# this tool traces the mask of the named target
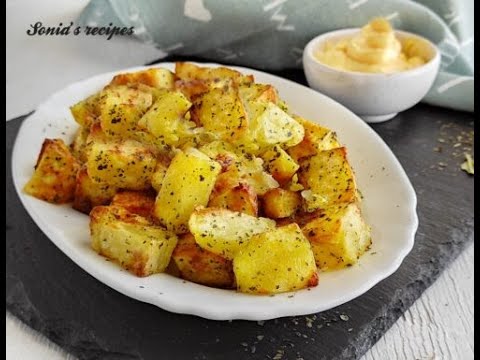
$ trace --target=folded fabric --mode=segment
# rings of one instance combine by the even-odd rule
[[[194,55],[217,62],[241,65],[268,70],[276,70],[288,68],[301,68],[303,48],[309,40],[321,33],[342,28],[362,26],[376,16],[383,16],[390,20],[395,28],[413,32],[428,38],[438,46],[442,55],[440,72],[433,86],[423,101],[432,104],[467,111],[474,111],[474,34],[474,0],[423,0],[415,2],[406,0],[277,0],[254,1],[218,0],[166,0],[162,1],[148,0],[139,1],[119,0],[92,0],[80,15],[79,22],[84,25],[101,26],[110,24],[133,27],[138,38],[162,50],[165,55]]]

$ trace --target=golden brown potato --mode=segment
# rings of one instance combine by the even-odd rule
[[[310,244],[296,224],[291,224],[264,232],[253,237],[239,251],[235,256],[233,262],[233,267],[238,291],[257,294],[271,294],[292,291],[318,285],[318,276],[313,253]]]
[[[103,131],[108,137],[117,139],[131,138],[134,132],[138,130],[137,124],[142,116],[152,104],[153,98],[151,93],[143,91],[123,85],[107,87],[103,90],[98,101],[100,123]]]
[[[310,121],[298,116],[293,116],[295,120],[301,124],[305,130],[304,138],[300,143],[292,147],[287,150],[291,157],[298,162],[301,158],[314,155],[321,151],[337,148],[341,146],[337,139],[336,133],[311,121]]]
[[[142,84],[147,85],[154,88],[169,89],[173,89],[174,85],[174,74],[168,70],[163,68],[151,68],[145,70],[139,71],[132,73],[125,73],[117,75],[113,78],[109,85],[123,85]]]
[[[188,224],[190,232],[194,235],[196,242],[203,248],[226,258],[227,259],[233,259],[238,250],[254,235],[273,229],[275,226],[275,221],[270,219],[251,216],[240,212],[236,212],[221,208],[206,208],[198,207],[191,215]]]
[[[137,276],[147,276],[156,273],[163,272],[170,262],[171,255],[177,243],[177,238],[175,234],[138,215],[134,214],[119,206],[97,206],[91,211],[90,216],[91,246],[96,252],[114,261]]]
[[[253,216],[257,216],[258,212],[258,203],[257,194],[251,186],[245,183],[241,183],[233,188],[228,188],[224,191],[221,187],[217,188],[216,185],[209,199],[208,207],[214,207],[225,208],[230,210],[244,213]]]
[[[167,170],[155,202],[155,215],[166,228],[177,233],[184,233],[188,231],[187,224],[191,214],[196,206],[203,206],[207,205],[208,201],[217,177],[221,169],[219,164],[211,159],[207,156],[194,148],[191,148],[184,152],[179,152],[173,159]]]
[[[177,146],[184,142],[189,138],[193,136],[192,128],[196,126],[194,123],[186,120],[185,116],[191,105],[190,101],[180,92],[167,92],[159,96],[157,100],[141,118],[138,122],[139,127],[147,131],[166,144],[166,145]]]
[[[175,83],[175,89],[179,91],[191,101],[193,102],[196,97],[209,91],[210,87],[207,81],[203,80],[198,80],[194,79],[192,80],[177,80]]]
[[[175,73],[177,78],[184,81],[201,80],[211,83],[218,83],[226,80],[230,80],[238,84],[252,83],[254,79],[252,75],[246,76],[235,70],[224,67],[213,68],[201,67],[191,63],[185,62],[176,62]]]
[[[332,270],[355,264],[361,255],[371,246],[370,227],[365,223],[357,203],[348,203],[335,206],[325,209],[319,213],[302,227],[303,232],[310,242],[314,253],[317,266],[322,270]]]
[[[266,216],[274,219],[281,218],[285,218],[294,215],[296,211],[301,207],[302,201],[301,197],[299,193],[284,189],[280,188],[276,188],[278,189],[273,189],[264,194],[262,198],[263,210]]]
[[[93,182],[98,183],[108,184],[117,188],[133,190],[144,190],[150,188],[151,184],[151,177],[154,172],[156,165],[156,160],[155,156],[150,149],[135,141],[129,140],[123,142],[93,143],[88,155],[87,166],[88,173]]]
[[[244,137],[248,129],[248,118],[243,103],[239,97],[237,88],[233,86],[227,86],[229,87],[213,89],[208,92],[203,94],[195,99],[191,111],[192,120],[198,125],[204,127],[206,131],[210,132],[216,135],[221,139],[228,141],[236,141]]]
[[[75,134],[74,139],[70,146],[71,151],[73,155],[82,165],[86,160],[86,152],[85,150],[87,143],[90,131],[89,127],[80,127]]]
[[[86,166],[83,166],[77,174],[73,208],[88,215],[94,206],[109,204],[118,189],[106,183],[96,183],[91,180],[88,175]]]
[[[239,87],[239,94],[244,102],[254,101],[271,102],[277,104],[279,100],[278,94],[276,89],[271,85],[262,84],[254,83],[250,83],[248,84],[244,84]]]
[[[80,164],[71,153],[64,141],[60,139],[45,139],[36,163],[34,173],[23,189],[25,193],[46,201],[59,204],[69,202],[73,200],[75,191],[76,175],[80,168]]]
[[[312,211],[316,209],[321,209],[335,204],[354,201],[356,196],[356,185],[353,171],[347,159],[347,152],[345,147],[333,149],[332,150],[322,151],[315,155],[307,158],[300,159],[300,168],[298,172],[299,180],[306,190],[302,191],[302,195],[305,200],[305,204],[307,211]]]
[[[150,218],[153,217],[153,213],[155,202],[155,193],[152,191],[130,191],[124,190],[116,193],[113,198],[110,205],[120,206],[125,209],[131,213],[139,215],[146,218]]]
[[[223,288],[232,288],[234,285],[234,278],[232,266],[232,262],[222,257],[200,247],[195,241],[193,235],[189,234],[185,234],[180,237],[172,256],[178,270],[181,278],[197,283],[209,286]]]
[[[265,162],[265,166],[268,171],[282,186],[288,183],[299,168],[299,166],[280,146],[275,146],[275,147],[265,152],[262,156]]]
[[[70,107],[70,110],[75,120],[80,126],[85,128],[89,128],[99,115],[99,109],[98,107],[99,95],[95,94],[79,102]]]

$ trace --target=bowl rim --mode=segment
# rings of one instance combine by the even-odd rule
[[[316,58],[313,54],[314,49],[318,48],[321,43],[326,41],[327,39],[336,35],[348,35],[361,30],[361,28],[344,28],[320,34],[311,39],[304,48],[303,56],[304,68],[305,70],[305,60],[307,59],[311,61],[311,63],[325,71],[351,75],[352,76],[361,77],[378,78],[376,79],[413,75],[417,75],[426,71],[431,70],[432,66],[437,72],[440,64],[440,52],[437,46],[430,40],[420,35],[406,31],[394,29],[395,34],[400,34],[404,36],[414,37],[426,42],[430,46],[434,53],[433,57],[429,61],[422,65],[408,70],[389,73],[372,73],[339,69],[325,64]]]

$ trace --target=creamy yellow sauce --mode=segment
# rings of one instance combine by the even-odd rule
[[[409,38],[401,41],[396,36],[390,24],[386,19],[380,18],[376,18],[363,27],[358,34],[350,38],[334,42],[327,42],[324,46],[315,53],[315,57],[323,63],[334,68],[350,71],[374,73],[393,73],[408,70],[425,64],[428,61],[420,55],[422,44],[416,38]]]

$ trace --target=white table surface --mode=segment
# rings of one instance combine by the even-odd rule
[[[6,23],[7,36],[6,57],[7,62],[6,85],[6,120],[30,112],[50,94],[70,83],[100,73],[151,62],[161,57],[165,52],[139,43],[133,40],[115,39],[108,41],[101,37],[32,37],[25,35],[30,24],[41,20],[47,25],[53,26],[73,20],[88,2],[87,0],[7,0],[6,7],[7,12]],[[473,243],[441,276],[364,356],[362,360],[404,359],[439,360],[474,359],[474,248]],[[57,346],[7,313],[6,318],[6,358],[27,360],[34,359],[74,359]]]

